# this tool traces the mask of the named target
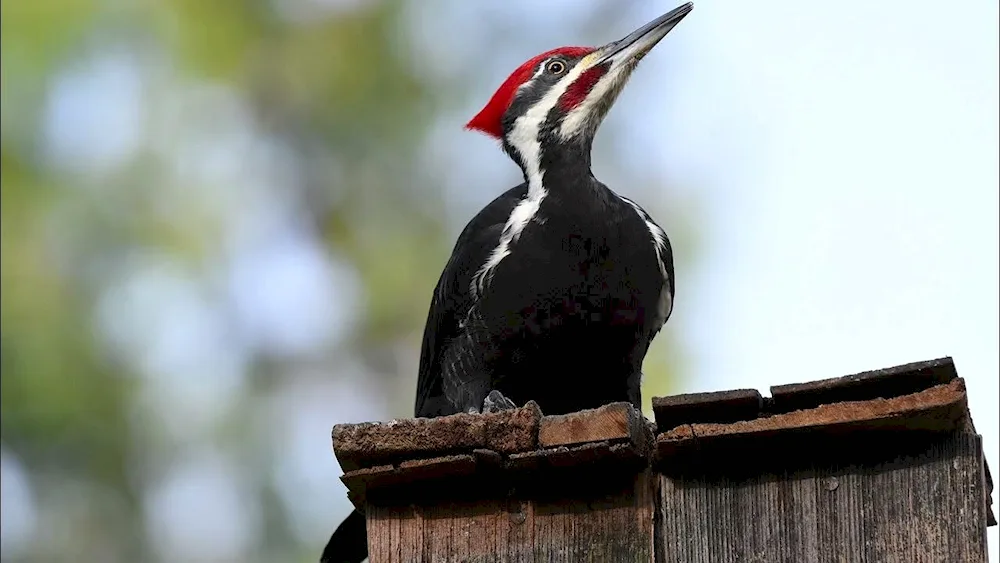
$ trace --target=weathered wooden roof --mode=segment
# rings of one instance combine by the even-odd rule
[[[473,484],[503,487],[515,482],[556,482],[595,468],[603,476],[614,470],[637,472],[651,465],[663,472],[721,472],[765,466],[777,471],[799,463],[836,463],[844,456],[870,455],[882,458],[905,454],[911,447],[925,447],[929,440],[955,432],[976,433],[968,410],[965,381],[958,377],[950,357],[831,379],[772,387],[768,398],[750,389],[653,398],[654,425],[629,404],[619,403],[566,415],[545,416],[533,401],[521,408],[494,414],[462,414],[430,419],[406,419],[380,423],[337,425],[333,431],[334,448],[353,502],[360,505],[372,494],[397,495],[407,489]],[[988,491],[994,486],[987,470]],[[991,512],[989,525],[997,524]]]

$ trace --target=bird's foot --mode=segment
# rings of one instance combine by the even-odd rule
[[[484,400],[481,413],[494,413],[517,408],[517,406],[512,401],[497,390],[492,390]]]

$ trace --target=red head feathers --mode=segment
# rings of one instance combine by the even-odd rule
[[[519,66],[501,85],[483,109],[465,125],[467,129],[480,131],[498,139],[502,137],[502,117],[512,102],[518,87],[531,78],[536,67],[541,61],[556,55],[562,55],[573,59],[590,53],[595,49],[588,47],[562,47],[545,52],[536,56]]]

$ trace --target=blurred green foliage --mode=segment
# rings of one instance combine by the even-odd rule
[[[449,171],[422,165],[429,127],[461,96],[456,81],[432,80],[415,69],[402,20],[406,6],[397,1],[73,0],[2,0],[0,79],[2,158],[0,353],[2,372],[2,443],[4,454],[16,456],[34,494],[34,530],[26,543],[5,545],[5,561],[174,561],[191,549],[157,542],[156,518],[150,517],[154,485],[200,443],[217,448],[249,475],[249,494],[261,508],[260,525],[238,554],[205,556],[205,561],[313,561],[326,538],[294,529],[275,484],[282,460],[256,435],[268,422],[261,404],[295,383],[302,366],[336,377],[379,381],[391,414],[406,415],[411,406],[416,355],[430,293],[458,230],[476,209],[447,218],[442,183]],[[197,435],[175,436],[162,419],[150,414],[149,397],[171,400],[148,371],[147,340],[134,335],[157,321],[138,314],[122,321],[124,336],[108,336],[106,311],[135,297],[120,289],[149,262],[155,272],[174,272],[224,318],[233,334],[242,330],[225,282],[235,254],[253,252],[252,242],[234,251],[243,220],[278,201],[307,235],[319,243],[331,260],[348,268],[361,290],[354,305],[359,311],[344,339],[317,352],[276,354],[251,339],[239,346],[247,387],[234,389],[235,405]],[[84,77],[109,56],[138,76],[137,136],[101,163],[73,161],[87,146],[54,151],[51,137],[67,126],[83,139],[102,138],[105,122],[60,123],[52,108],[66,92],[67,76]],[[662,334],[648,358],[645,397],[668,392],[676,356]],[[192,174],[190,163],[217,149],[248,168],[246,175]],[[256,179],[254,170],[270,157],[279,160],[278,173]],[[106,103],[100,85],[83,100]],[[484,177],[490,196],[508,187]],[[228,185],[232,178],[248,177],[261,185]],[[153,294],[151,303],[163,305],[172,295]],[[474,75],[490,85],[501,77]],[[357,373],[340,369],[347,364],[363,366]],[[420,9],[444,9],[436,0]],[[222,148],[215,141],[240,137]],[[332,530],[334,520],[313,525]]]

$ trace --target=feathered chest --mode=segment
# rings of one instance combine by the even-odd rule
[[[534,201],[528,196],[515,206],[494,248],[479,273],[477,289],[485,305],[492,310],[511,312],[528,308],[549,308],[559,305],[587,310],[603,310],[609,307],[648,310],[655,309],[668,282],[662,258],[666,237],[639,207],[609,191],[610,197],[572,200],[547,195]]]

